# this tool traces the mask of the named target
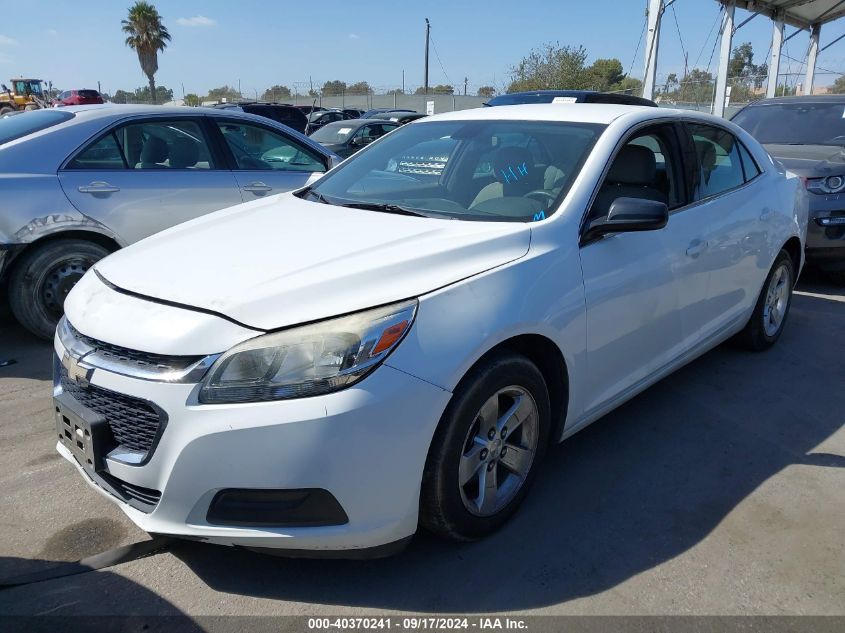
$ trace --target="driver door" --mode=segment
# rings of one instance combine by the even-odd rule
[[[294,190],[310,184],[327,171],[326,159],[313,149],[278,131],[259,125],[231,119],[224,120],[214,119],[214,123],[232,155],[232,168],[244,202],[267,196]]]
[[[614,233],[581,245],[580,254],[586,302],[587,346],[587,390],[584,413],[588,415],[600,412],[650,379],[680,357],[688,348],[689,316],[696,313],[698,302],[706,301],[708,276],[698,257],[697,249],[706,232],[703,214],[694,208],[685,209],[688,198],[683,176],[683,165],[677,133],[672,124],[640,128],[629,137],[614,158],[595,197],[587,219],[604,216],[616,197],[639,197],[666,203],[670,210],[668,224],[660,230]]]

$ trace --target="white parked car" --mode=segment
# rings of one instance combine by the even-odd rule
[[[225,544],[347,556],[380,555],[406,542],[421,525],[453,539],[474,539],[495,530],[514,512],[538,474],[548,443],[564,439],[710,348],[734,335],[755,351],[775,344],[784,329],[794,283],[802,265],[808,200],[800,180],[784,172],[748,134],[727,121],[685,111],[613,105],[555,104],[488,108],[429,117],[388,134],[305,189],[232,207],[164,231],[97,262],[70,293],[55,341],[55,406],[59,450],[99,492],[116,502],[141,529]],[[435,144],[439,160],[434,176],[422,167]],[[415,156],[415,170],[401,168],[406,156]]]

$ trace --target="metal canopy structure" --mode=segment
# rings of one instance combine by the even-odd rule
[[[824,48],[819,48],[821,26],[845,16],[845,0],[716,0],[724,10],[721,29],[720,55],[712,113],[722,117],[726,104],[729,60],[732,50],[732,41],[735,31],[746,23],[750,18],[738,25],[734,25],[734,14],[737,7],[758,15],[766,16],[773,21],[773,29],[771,51],[768,67],[767,97],[775,96],[780,65],[781,51],[784,42],[802,30],[809,31],[810,39],[807,55],[807,68],[803,94],[812,94],[817,56]],[[648,0],[648,14],[643,97],[653,98],[661,17],[664,10],[676,0]],[[784,39],[784,25],[796,27],[796,31]],[[836,38],[829,46],[842,38]]]

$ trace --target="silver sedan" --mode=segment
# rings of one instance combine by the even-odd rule
[[[164,229],[209,212],[309,185],[341,159],[298,132],[266,118],[228,110],[175,107],[104,105],[34,111],[0,119],[0,181],[4,195],[0,199],[0,285],[8,287],[9,306],[20,323],[39,337],[50,338],[62,313],[64,298],[79,278],[96,261],[111,252]]]

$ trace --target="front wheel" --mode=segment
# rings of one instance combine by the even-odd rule
[[[16,264],[9,283],[9,301],[13,314],[21,325],[40,338],[51,340],[57,324],[63,313],[64,300],[74,285],[94,263],[110,252],[102,246],[81,239],[58,239],[36,247],[22,256]]]
[[[795,279],[794,267],[790,256],[785,250],[781,250],[776,259],[764,284],[752,314],[744,329],[737,336],[738,341],[745,347],[753,351],[762,351],[771,347],[780,337],[785,325],[790,307]]]
[[[500,353],[470,372],[456,390],[444,414],[431,445],[423,478],[420,508],[420,523],[432,532],[451,540],[465,541],[485,536],[500,527],[515,511],[527,493],[545,453],[550,428],[550,407],[548,391],[542,374],[532,362],[516,353]]]

